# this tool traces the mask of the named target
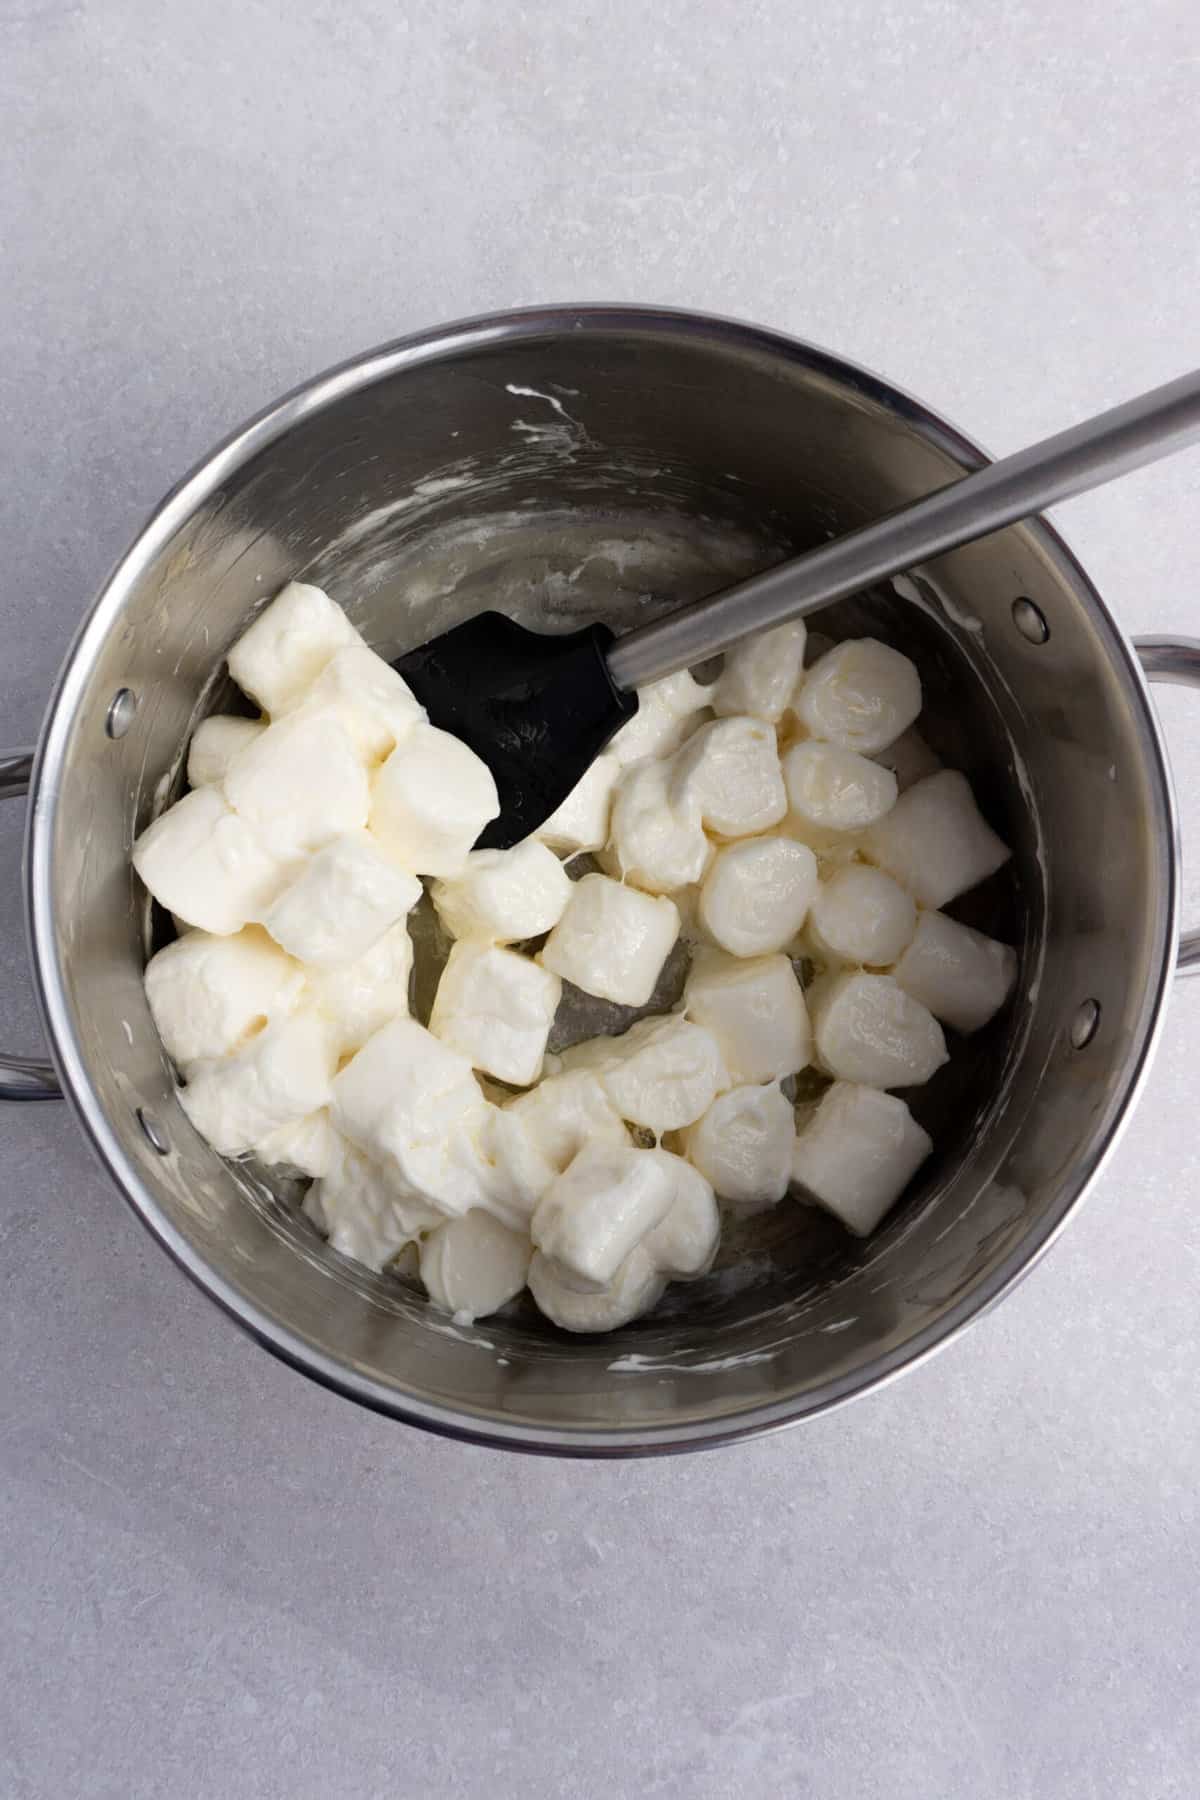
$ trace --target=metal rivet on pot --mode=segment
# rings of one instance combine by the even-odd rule
[[[169,1153],[169,1144],[160,1126],[152,1114],[144,1108],[138,1108],[135,1114],[148,1142],[157,1153],[164,1156]]]
[[[1050,629],[1042,612],[1028,597],[1020,596],[1013,602],[1012,615],[1018,630],[1025,639],[1035,645],[1045,644],[1050,635]]]
[[[129,688],[121,688],[115,695],[110,704],[106,718],[105,729],[108,736],[113,739],[119,739],[125,735],[133,721],[137,706],[137,697]]]
[[[1101,1011],[1100,1003],[1090,998],[1081,1003],[1075,1014],[1070,1027],[1070,1040],[1074,1049],[1080,1050],[1086,1047],[1093,1039],[1100,1023]]]

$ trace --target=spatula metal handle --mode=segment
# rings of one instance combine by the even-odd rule
[[[1078,494],[1193,444],[1200,436],[1200,369],[1186,375],[968,475],[866,527],[621,637],[607,654],[608,669],[618,688],[627,691],[702,661],[749,635],[804,615]]]

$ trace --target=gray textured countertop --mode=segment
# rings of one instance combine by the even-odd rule
[[[254,1350],[171,1266],[110,1191],[61,1106],[0,1113],[3,1400],[0,1404],[0,1792],[17,1800],[217,1796],[755,1796],[1029,1800],[1193,1796],[1197,1771],[1200,1163],[1197,1152],[1200,985],[1176,993],[1153,1079],[1093,1201],[1031,1280],[957,1346],[898,1385],[797,1432],[704,1458],[605,1467],[520,1459],[435,1441],[358,1412]],[[646,299],[748,315],[877,365],[1000,451],[1176,373],[1195,359],[1200,324],[1194,8],[1185,0],[1147,4],[682,4],[354,6],[0,0],[3,469],[3,735],[30,741],[65,641],[97,583],[162,490],[219,435],[270,396],[345,353],[437,319],[546,298]],[[1129,629],[1196,630],[1200,455],[1061,509],[1066,534]],[[21,939],[18,806],[1,821],[4,1037],[29,1050],[38,1040]],[[1164,706],[1190,841],[1200,832],[1200,715],[1186,693]]]

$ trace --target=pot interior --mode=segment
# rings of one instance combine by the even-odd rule
[[[701,1282],[673,1286],[652,1315],[602,1339],[572,1338],[544,1322],[527,1299],[471,1328],[452,1323],[399,1278],[374,1276],[330,1252],[297,1210],[298,1192],[216,1158],[180,1111],[140,984],[147,947],[159,932],[129,872],[131,839],[179,785],[182,748],[199,717],[230,702],[221,657],[257,607],[292,575],[326,586],[379,652],[392,655],[489,606],[551,631],[598,618],[625,628],[870,519],[948,480],[975,458],[969,446],[871,377],[766,334],[659,314],[537,315],[412,346],[335,378],[257,429],[177,494],[115,575],[84,633],[53,713],[44,761],[62,766],[37,803],[34,922],[47,1002],[75,1099],[132,1200],[187,1267],[277,1350],[376,1405],[499,1440],[600,1449],[713,1437],[817,1408],[903,1365],[981,1307],[1053,1233],[1108,1140],[1141,1062],[1161,991],[1173,900],[1167,793],[1142,691],[1119,634],[1062,547],[1042,528],[1012,529],[809,621],[827,637],[876,634],[914,657],[926,692],[920,731],[945,764],[965,770],[988,819],[1015,851],[1010,869],[947,910],[1021,948],[1015,999],[991,1026],[968,1040],[948,1034],[952,1061],[909,1101],[937,1148],[904,1202],[866,1244],[792,1199],[728,1232],[716,1270]],[[632,1018],[597,1004],[561,1020],[557,1043]],[[138,699],[131,729],[115,740],[104,728],[114,695],[128,687]],[[1083,1049],[1072,1044],[1072,1023],[1085,1000],[1099,1003],[1099,1029]],[[1050,630],[1039,643],[1020,629],[1030,600]],[[656,1002],[669,1002],[684,973],[677,957]]]

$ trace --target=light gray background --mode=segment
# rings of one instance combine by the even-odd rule
[[[0,1793],[21,1800],[75,1796],[422,1796],[851,1796],[855,1800],[1194,1795],[1200,1758],[1197,1487],[1200,986],[1177,992],[1149,1090],[1089,1207],[1038,1273],[961,1344],[899,1385],[803,1430],[705,1458],[600,1467],[518,1459],[431,1440],[355,1411],[256,1351],[173,1271],[100,1177],[61,1107],[0,1115],[0,1460]],[[1198,357],[1199,87],[1194,0],[881,0],[415,5],[370,0],[0,1],[1,305],[3,737],[29,741],[66,639],[104,572],[164,488],[242,415],[331,360],[409,329],[481,309],[552,299],[643,299],[744,314],[883,368],[999,452],[1180,371]],[[1128,629],[1196,630],[1200,455],[1062,509],[1066,533]],[[30,1049],[38,1036],[20,942],[19,818],[3,819],[3,1036]],[[1200,706],[1174,693],[1166,710],[1188,835],[1200,832]]]

